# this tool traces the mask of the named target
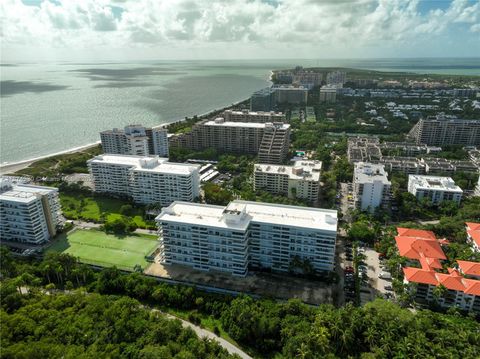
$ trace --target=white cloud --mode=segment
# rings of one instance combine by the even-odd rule
[[[226,48],[225,44],[231,44],[241,47],[287,49],[293,47],[328,52],[340,48],[349,49],[403,47],[438,41],[439,37],[445,35],[455,37],[459,31],[464,31],[466,37],[478,35],[480,24],[480,1],[454,0],[446,10],[435,9],[423,14],[419,11],[419,0],[280,0],[276,1],[246,0],[84,0],[80,1],[72,0],[43,1],[37,6],[26,6],[19,0],[3,0],[0,5],[1,37],[2,47],[36,46],[71,49],[100,47],[123,48],[147,47],[178,48]]]

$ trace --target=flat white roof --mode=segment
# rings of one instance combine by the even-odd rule
[[[283,174],[288,175],[289,179],[319,181],[320,177],[322,165],[322,161],[306,160],[300,160],[295,162],[295,164],[291,166],[280,165],[260,164],[255,164],[255,173],[262,173]]]
[[[247,228],[250,222],[265,223],[305,228],[336,232],[337,228],[337,211],[333,210],[305,207],[302,207],[236,200],[230,203],[227,207],[185,202],[174,202],[170,206],[163,209],[161,214],[155,219],[158,221],[171,221],[190,225],[209,226],[224,228],[243,230]],[[228,220],[229,217],[239,217],[234,220]]]
[[[380,181],[385,184],[391,184],[387,177],[387,173],[385,170],[384,165],[380,164],[375,164],[364,162],[355,163],[354,170],[354,182],[361,183],[372,183],[376,181]]]
[[[265,123],[250,122],[238,122],[226,121],[216,122],[215,120],[211,120],[204,123],[204,125],[209,126],[230,127],[242,127],[259,128],[263,128],[265,127]]]
[[[21,185],[14,185],[0,194],[0,200],[18,202],[24,203],[28,203],[37,199],[39,195],[45,195],[49,193],[57,191],[57,189],[52,187],[36,186],[19,184]]]
[[[187,175],[200,168],[200,165],[196,164],[176,163],[168,162],[168,158],[162,158],[155,156],[146,157],[144,156],[127,155],[103,154],[95,157],[89,160],[88,163],[93,164],[106,164],[130,167],[135,171],[139,171],[161,173],[166,173],[183,175]]]
[[[413,175],[409,175],[409,187],[411,183],[417,189],[433,190],[444,191],[449,191],[454,192],[463,193],[463,190],[458,186],[455,183],[451,177],[431,176]]]

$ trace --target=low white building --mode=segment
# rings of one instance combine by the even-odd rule
[[[452,178],[448,177],[435,176],[413,175],[409,175],[408,186],[408,192],[412,193],[419,201],[424,198],[428,198],[435,205],[447,200],[457,202],[455,203],[460,203],[463,193],[462,189],[456,185]]]
[[[262,164],[255,164],[254,171],[254,190],[264,190],[274,194],[286,195],[290,198],[304,199],[313,204],[318,204],[322,163],[321,161],[306,160],[297,161],[291,166]]]
[[[384,207],[388,205],[390,198],[391,183],[388,179],[387,173],[385,170],[384,165],[367,163],[365,162],[355,163],[353,179],[353,190],[354,204],[356,208],[372,212],[379,207]]]
[[[200,165],[168,162],[167,158],[117,155],[104,155],[95,156],[87,162],[94,186],[95,192],[104,193],[124,197],[131,197],[136,203],[147,204],[157,203],[165,207],[176,200],[191,201],[200,196],[200,182],[199,171]]]
[[[308,265],[315,271],[333,271],[334,264],[337,224],[337,212],[333,210],[319,209],[235,200],[225,207],[194,203],[175,202],[163,210],[156,220],[159,230],[162,261],[167,264],[180,264],[207,271],[215,270],[227,272],[239,276],[245,276],[250,269],[260,268],[283,272],[287,272],[300,263]]]
[[[63,225],[63,218],[58,196],[58,189],[49,187],[37,186],[23,184],[13,185],[7,181],[0,179],[0,236],[1,240],[12,241],[34,244],[41,244],[46,242],[56,235],[57,229]]]

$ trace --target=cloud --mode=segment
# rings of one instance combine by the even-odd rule
[[[206,48],[228,50],[228,47],[242,47],[248,45],[259,48],[296,49],[309,47],[326,52],[341,47],[347,49],[375,47],[411,46],[439,40],[442,35],[454,37],[460,34],[473,39],[480,27],[480,0],[453,0],[448,7],[435,8],[435,2],[431,2],[431,10],[424,12],[419,10],[421,0],[228,0],[78,0],[39,0],[38,6],[28,6],[19,0],[3,0],[0,5],[1,36],[2,46],[39,46],[70,49],[109,48],[144,48],[160,46],[164,49],[186,48],[192,50]]]

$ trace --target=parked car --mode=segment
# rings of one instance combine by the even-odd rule
[[[388,291],[393,291],[393,289],[391,285],[386,285],[385,284],[384,289]]]
[[[390,273],[389,272],[385,272],[383,271],[379,273],[378,277],[382,279],[390,279],[392,278]]]
[[[347,273],[352,273],[354,272],[354,268],[350,266],[347,266],[344,271]]]

